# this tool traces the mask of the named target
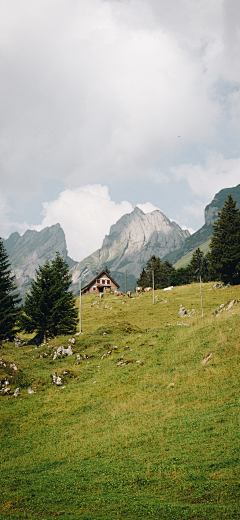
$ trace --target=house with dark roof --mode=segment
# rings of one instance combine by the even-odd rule
[[[120,287],[117,282],[115,282],[111,276],[104,270],[103,270],[99,273],[97,272],[95,276],[82,288],[82,294],[97,294],[107,292],[111,291],[109,290],[117,291]]]

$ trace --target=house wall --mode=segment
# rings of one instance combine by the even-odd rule
[[[110,280],[110,285],[108,285],[106,284],[103,288],[103,292],[107,292],[108,289],[108,291],[110,290],[117,291],[118,289],[116,285],[105,275],[104,275],[99,278],[101,283],[101,279]],[[91,294],[91,295],[95,294],[99,294],[100,292],[97,286],[97,283],[93,283],[89,290],[84,293],[85,294]],[[94,291],[93,288],[95,285],[96,289]],[[97,277],[96,281],[98,279]],[[105,291],[104,290],[105,288]]]

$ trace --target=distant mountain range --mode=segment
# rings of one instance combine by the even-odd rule
[[[12,272],[16,277],[16,283],[21,296],[23,299],[35,275],[35,271],[39,265],[43,265],[47,259],[53,260],[57,250],[68,263],[70,268],[73,268],[77,262],[75,262],[68,256],[67,251],[65,235],[59,223],[50,227],[47,227],[39,232],[32,230],[27,230],[22,237],[18,232],[16,232],[11,234],[9,238],[3,241],[4,246],[7,251],[12,268]]]
[[[188,230],[183,230],[176,222],[170,221],[159,209],[145,215],[137,206],[130,214],[123,215],[111,228],[109,234],[105,236],[102,247],[86,258],[78,263],[72,260],[68,255],[65,236],[60,224],[48,227],[39,232],[30,230],[26,231],[22,237],[16,232],[11,234],[9,238],[3,241],[9,257],[21,297],[24,298],[39,265],[43,265],[47,259],[53,260],[57,250],[68,263],[72,274],[73,282],[72,287],[76,295],[79,290],[79,281],[88,282],[96,272],[107,265],[113,277],[120,285],[124,291],[125,273],[127,269],[128,289],[134,289],[141,270],[152,255],[159,256],[163,261],[167,259],[174,264],[196,248],[204,244],[206,249],[206,245],[212,235],[212,225],[230,192],[240,208],[240,184],[235,187],[224,189],[217,193],[211,203],[205,207],[205,223],[198,231],[191,235]]]

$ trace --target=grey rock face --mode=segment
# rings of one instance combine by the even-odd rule
[[[111,227],[109,235],[104,237],[102,248],[97,251],[74,267],[72,271],[73,275],[73,283],[77,283],[80,277],[87,281],[95,274],[95,270],[108,265],[114,278],[119,281],[127,269],[129,275],[136,279],[139,275],[142,268],[146,263],[149,258],[153,255],[162,257],[169,252],[181,247],[190,234],[189,231],[182,230],[178,224],[169,220],[161,211],[156,210],[151,213],[145,214],[138,208],[135,208],[133,212],[125,215],[118,220],[116,224]]]
[[[54,259],[57,251],[72,267],[76,263],[67,256],[67,252],[65,236],[60,224],[56,224],[41,231],[27,230],[22,237],[18,233],[14,233],[6,240],[4,240],[4,246],[6,249],[9,256],[9,261],[11,264],[13,274],[16,276],[16,282],[22,298],[25,294],[30,285],[32,280],[35,276],[35,271],[39,266],[44,264],[47,259],[52,260]]]
[[[240,205],[240,184],[235,187],[227,188],[222,190],[216,194],[210,204],[207,205],[204,212],[205,222],[205,224],[210,225],[212,225],[218,218],[218,213],[222,208],[224,204],[224,201],[226,201],[229,194],[231,193],[233,199],[237,201],[237,206],[239,209]]]
[[[218,214],[221,210],[230,193],[237,202],[236,208],[240,208],[240,184],[235,187],[226,188],[222,190],[215,195],[213,200],[205,208],[204,214],[205,218],[205,223],[202,227],[189,237],[187,238],[182,247],[172,253],[168,253],[163,259],[164,261],[167,257],[173,264],[182,258],[184,255],[198,247],[210,240],[213,230],[212,224],[218,219]]]

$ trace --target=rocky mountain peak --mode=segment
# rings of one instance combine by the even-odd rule
[[[67,252],[66,241],[64,232],[59,224],[55,224],[40,231],[32,230],[27,230],[21,237],[18,232],[11,234],[9,238],[3,241],[8,254],[13,274],[16,276],[16,281],[22,297],[25,294],[27,289],[31,283],[31,281],[35,276],[35,272],[39,265],[43,265],[47,260],[54,260],[57,250],[72,268],[76,263],[68,257]]]

